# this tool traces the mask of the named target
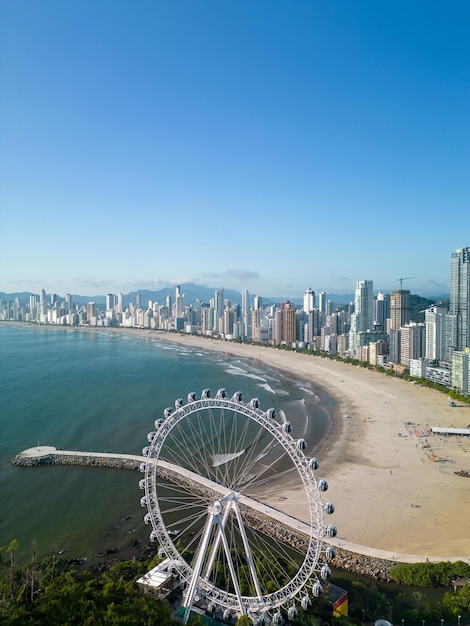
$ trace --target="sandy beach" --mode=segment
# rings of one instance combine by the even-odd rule
[[[317,454],[320,464],[318,475],[327,479],[329,485],[328,496],[335,505],[334,519],[340,540],[391,552],[433,556],[470,557],[470,478],[455,475],[459,469],[470,470],[470,438],[437,436],[431,433],[431,427],[467,427],[470,423],[470,407],[451,407],[445,394],[378,373],[339,362],[271,348],[232,343],[186,335],[158,334],[160,339],[264,362],[285,372],[289,377],[313,381],[336,402],[332,410],[333,430]],[[287,512],[295,510],[298,517],[305,520],[306,514],[301,495],[279,484],[272,494],[273,505]]]

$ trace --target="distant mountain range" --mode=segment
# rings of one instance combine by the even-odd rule
[[[123,303],[126,307],[131,302],[136,303],[137,295],[140,295],[143,307],[147,305],[148,300],[164,304],[168,295],[175,301],[175,286],[153,291],[145,289],[131,292],[123,296]],[[185,297],[185,304],[195,304],[197,299],[208,303],[214,296],[216,289],[202,286],[191,283],[180,284],[180,291]],[[92,301],[102,308],[105,304],[105,295],[84,296],[72,293],[72,301],[79,305]],[[412,300],[416,300],[416,304],[422,309],[437,301],[449,301],[449,295],[423,297],[423,296],[412,296]],[[22,305],[28,303],[31,292],[20,292],[10,293],[0,292],[0,300],[5,301],[18,299]],[[327,294],[327,299],[332,301],[341,306],[354,301],[354,293],[346,294]],[[278,304],[288,299],[297,306],[303,306],[303,296],[297,298],[263,297],[263,304]],[[225,298],[236,304],[241,304],[242,298],[241,292],[224,288]],[[64,294],[58,294],[59,302],[65,299]],[[250,294],[250,302],[253,303],[253,294]],[[34,294],[38,299],[40,294]],[[46,294],[49,299],[50,294]]]

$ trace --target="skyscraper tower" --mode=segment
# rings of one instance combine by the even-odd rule
[[[351,324],[349,336],[349,346],[350,354],[356,358],[358,357],[357,350],[359,343],[358,338],[358,334],[373,329],[374,305],[373,284],[373,280],[360,280],[356,282],[354,312],[351,316]]]
[[[242,314],[244,321],[249,310],[249,291],[245,288],[242,293]]]
[[[183,318],[184,316],[184,294],[181,294],[181,290],[179,285],[178,284],[175,288],[175,308],[176,306],[175,317],[178,318]]]
[[[445,336],[445,321],[447,309],[444,305],[438,303],[429,307],[425,312],[425,337],[426,345],[425,358],[431,361],[438,362],[442,361],[444,358]]]
[[[249,298],[249,293],[248,289],[244,289],[242,293],[242,312],[241,312],[243,327],[243,334],[251,338],[251,320]]]
[[[221,288],[215,291],[214,304],[215,313],[214,320],[214,330],[217,331],[219,330],[219,321],[223,316],[225,306],[224,299],[224,288]]]
[[[73,304],[72,302],[72,298],[71,294],[68,293],[67,292],[65,302],[66,300],[66,307],[67,311],[71,311],[72,309]]]
[[[375,307],[374,312],[374,321],[375,325],[380,326],[384,331],[386,328],[386,321],[390,316],[390,296],[385,294],[380,290],[374,304]]]
[[[460,352],[465,350],[465,348],[470,347],[470,247],[457,249],[452,255],[451,262],[450,289],[450,301],[449,312],[446,319],[446,361],[451,364],[452,358],[452,352],[456,351]]]
[[[315,293],[311,287],[307,287],[309,288],[304,291],[303,305],[303,309],[305,313],[309,313],[311,311],[315,308]]]
[[[290,344],[296,341],[296,310],[294,305],[290,301],[286,301],[281,304],[281,308],[275,312],[274,337],[274,343],[277,345],[284,343]]]
[[[374,307],[373,284],[373,280],[361,280],[356,282],[355,297],[355,309],[354,313],[356,316],[356,331],[365,331],[373,328]]]
[[[392,291],[390,299],[390,310],[391,320],[390,329],[398,329],[406,324],[410,322],[411,305],[410,304],[410,290],[399,290]]]

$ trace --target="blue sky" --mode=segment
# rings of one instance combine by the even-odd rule
[[[274,296],[298,297],[308,286],[331,293],[350,293],[359,279],[372,279],[376,290],[397,289],[399,277],[417,277],[403,284],[416,294],[448,292],[451,253],[470,241],[470,2],[422,0],[124,0],[2,0],[0,11],[0,228],[0,291],[30,290],[89,295],[163,286],[186,281]]]

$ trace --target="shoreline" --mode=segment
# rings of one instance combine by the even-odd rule
[[[14,326],[54,330],[130,333],[197,348],[251,360],[275,368],[292,380],[306,380],[323,393],[320,405],[330,416],[330,432],[315,449],[320,465],[317,475],[329,482],[328,498],[335,504],[334,523],[338,528],[338,539],[360,546],[400,553],[470,558],[470,479],[454,474],[457,469],[470,470],[470,438],[437,436],[430,434],[431,426],[466,427],[470,422],[470,407],[451,408],[445,394],[362,368],[318,357],[266,347],[234,343],[203,337],[143,329],[60,327],[8,322]],[[301,494],[293,492],[287,484],[277,483],[271,489],[272,505],[285,512],[294,510],[300,519],[305,518]],[[325,406],[324,401],[328,397],[333,401],[331,406]]]

